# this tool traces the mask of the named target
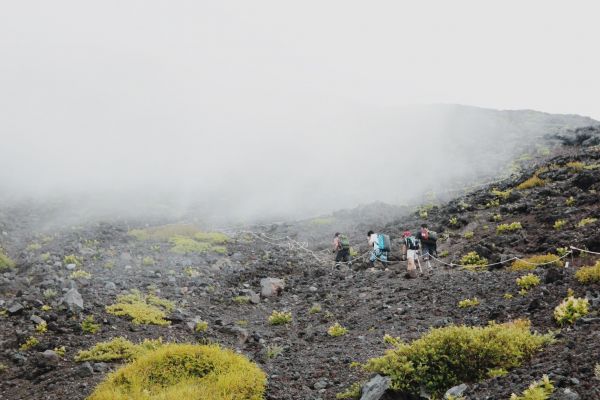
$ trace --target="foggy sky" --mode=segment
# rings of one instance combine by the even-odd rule
[[[599,7],[592,1],[491,1],[356,2],[352,1],[168,1],[52,1],[2,2],[0,16],[0,188],[4,196],[34,195],[38,198],[91,194],[100,202],[132,205],[165,197],[182,207],[198,202],[227,207],[235,215],[322,212],[376,200],[401,203],[416,192],[432,188],[442,164],[420,169],[410,190],[402,181],[401,166],[418,164],[425,151],[436,161],[444,154],[445,111],[434,116],[406,106],[417,104],[461,103],[500,109],[534,109],[556,113],[575,113],[600,119],[600,92],[597,13]],[[472,164],[456,162],[453,167],[458,172],[472,173]],[[470,147],[457,159],[487,146],[479,142],[480,148]]]

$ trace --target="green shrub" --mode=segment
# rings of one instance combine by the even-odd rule
[[[558,247],[556,250],[557,255],[560,257],[564,257],[569,252],[569,248],[567,247]]]
[[[174,304],[167,300],[158,298],[157,296],[151,294],[146,296],[142,294],[137,290],[133,290],[130,294],[117,296],[117,303],[106,307],[106,311],[111,314],[119,316],[129,316],[134,324],[144,324],[167,325],[170,323],[166,319],[166,312],[170,312],[174,308]]]
[[[359,399],[361,396],[361,392],[363,384],[362,382],[358,382],[354,383],[346,390],[337,394],[336,395],[336,399],[342,399],[340,400],[349,399],[347,400],[354,399]]]
[[[560,230],[566,225],[567,221],[563,219],[560,219],[555,221],[553,226],[555,230]]]
[[[81,324],[81,328],[83,332],[88,333],[94,334],[98,332],[101,328],[100,324],[95,324],[95,319],[93,315],[89,315],[83,320]]]
[[[27,342],[22,343],[19,348],[22,351],[26,351],[39,345],[40,342],[39,341],[36,337],[32,336],[31,336],[25,341]]]
[[[461,265],[465,268],[471,270],[476,270],[481,269],[486,267],[488,263],[487,259],[480,256],[474,251],[472,251],[463,256],[460,261]]]
[[[108,375],[105,381],[98,386],[88,399],[93,400],[166,400],[188,399],[239,400],[263,400],[266,383],[266,375],[259,367],[243,356],[215,345],[169,344],[145,354]]]
[[[575,276],[578,281],[583,284],[586,284],[600,282],[600,260],[593,266],[585,266],[581,268],[576,272]]]
[[[92,275],[88,272],[83,270],[78,270],[74,271],[68,276],[72,279],[90,279]]]
[[[565,200],[565,205],[569,207],[574,205],[575,204],[575,200],[573,196],[571,196]]]
[[[538,177],[537,173],[530,178],[526,180],[517,186],[518,191],[519,190],[524,190],[539,186],[544,186],[546,182]]]
[[[208,329],[208,322],[204,321],[197,321],[195,325],[195,332],[199,333],[206,332]]]
[[[323,217],[321,218],[315,218],[310,221],[311,224],[316,226],[331,225],[335,220],[335,219],[331,217]]]
[[[271,345],[267,346],[266,351],[267,358],[271,359],[275,358],[280,355],[283,351],[284,350],[282,346],[276,345]]]
[[[495,188],[491,191],[491,195],[492,194],[503,199],[508,199],[512,191],[512,189],[504,190],[506,191],[501,191],[496,188]]]
[[[40,333],[41,334],[46,333],[48,329],[47,327],[47,323],[44,321],[43,321],[38,324],[37,324],[35,328],[36,332]]]
[[[552,266],[557,267],[562,267],[563,263],[561,259],[555,255],[549,253],[545,255],[537,255],[533,256],[520,260],[515,260],[511,265],[510,269],[513,271],[527,270],[531,270],[535,269],[538,265],[541,266],[548,267]]]
[[[500,214],[495,214],[492,216],[492,220],[495,222],[500,222],[502,219],[502,215]]]
[[[320,304],[316,303],[314,304],[313,304],[309,310],[309,314],[314,314],[319,313],[322,311],[322,307]]]
[[[530,274],[525,275],[516,279],[516,282],[519,287],[523,289],[527,290],[540,284],[540,279],[539,277],[535,275],[530,273]]]
[[[499,199],[493,199],[486,203],[485,206],[487,208],[491,208],[498,207],[500,206],[500,202]]]
[[[452,226],[457,226],[458,224],[458,218],[455,216],[454,216],[449,219],[449,224]]]
[[[591,224],[597,221],[597,218],[583,218],[577,225],[577,227],[583,227],[589,224]]]
[[[461,308],[467,308],[476,306],[480,304],[479,300],[476,298],[472,298],[474,299],[465,299],[458,302],[458,307]]]
[[[509,300],[513,298],[513,295],[510,293],[505,293],[503,296],[504,299]]]
[[[554,386],[547,376],[545,374],[541,380],[533,383],[523,392],[522,396],[518,396],[513,393],[510,398],[510,400],[545,400],[549,399],[551,395],[554,391]]]
[[[439,255],[440,258],[445,258],[449,256],[449,252],[448,250],[444,250],[440,252]]]
[[[491,370],[501,368],[508,370],[519,366],[552,340],[552,335],[542,335],[530,333],[530,322],[523,320],[519,320],[502,324],[491,323],[485,327],[450,326],[442,328],[432,329],[425,335],[409,344],[404,343],[397,339],[386,337],[387,341],[395,347],[387,351],[384,356],[368,360],[362,367],[367,371],[391,377],[391,390],[418,395],[423,389],[434,397],[440,397],[449,388],[464,382],[476,382],[486,378]]]
[[[26,248],[27,251],[32,252],[39,250],[42,246],[38,243],[36,242],[32,242],[34,243],[30,243]]]
[[[586,163],[575,161],[577,162],[568,162],[565,166],[573,172],[580,172],[584,170],[585,164]]]
[[[170,250],[172,252],[182,254],[201,254],[209,252],[212,246],[208,243],[204,242],[199,242],[192,238],[181,236],[175,236],[169,239],[172,246]]]
[[[42,294],[45,299],[50,299],[54,298],[58,295],[57,291],[51,288],[50,288],[43,290]]]
[[[502,234],[508,232],[512,232],[517,231],[522,229],[522,226],[520,222],[513,222],[509,224],[501,224],[497,226],[496,230],[497,234]]]
[[[66,353],[66,347],[64,346],[58,346],[53,349],[53,351],[60,357],[64,357]]]
[[[193,225],[185,224],[171,224],[141,229],[134,229],[129,231],[128,234],[134,237],[138,240],[145,241],[151,240],[152,241],[168,241],[175,236],[192,237],[201,231]]]
[[[337,322],[335,324],[328,328],[327,332],[329,336],[336,337],[342,336],[348,333],[348,329],[344,327]]]
[[[195,239],[201,242],[207,242],[213,244],[224,244],[229,241],[229,237],[223,233],[215,232],[199,232],[194,235]]]
[[[290,323],[292,320],[292,314],[289,312],[285,312],[273,311],[271,315],[269,316],[268,320],[269,324],[274,325],[282,325]]]
[[[70,264],[74,264],[77,266],[81,266],[82,262],[81,259],[76,256],[72,254],[64,257],[63,262],[66,265]]]
[[[143,257],[142,264],[144,266],[152,266],[156,263],[155,262],[153,258],[154,257],[147,256]]]
[[[464,236],[465,239],[472,239],[474,236],[474,232],[472,231],[468,231],[466,232],[465,232],[463,236]]]
[[[248,296],[237,296],[232,299],[235,303],[240,304],[248,304],[250,301],[250,297]]]
[[[137,345],[122,337],[118,337],[108,341],[98,343],[88,350],[79,351],[74,360],[80,362],[88,361],[99,362],[127,361],[132,360],[149,351],[154,350],[162,346],[163,344],[161,339],[155,340],[150,340],[146,339],[141,343]]]
[[[15,262],[11,259],[0,249],[0,272],[10,269],[15,267]]]
[[[560,304],[555,308],[554,313],[554,317],[557,323],[561,326],[568,324],[572,324],[578,319],[588,314],[589,312],[589,308],[588,300],[584,298],[576,298],[573,296],[569,296]]]
[[[596,364],[595,367],[594,372],[596,379],[600,380],[600,364]]]

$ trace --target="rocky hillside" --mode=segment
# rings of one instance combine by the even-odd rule
[[[409,342],[436,328],[457,324],[484,326],[490,321],[504,322],[520,318],[530,319],[534,330],[544,333],[556,330],[556,341],[518,367],[482,382],[468,382],[463,395],[469,399],[508,399],[547,373],[556,388],[551,399],[600,399],[599,381],[593,370],[600,361],[600,283],[582,284],[573,276],[582,266],[595,264],[599,255],[577,251],[570,255],[570,246],[600,253],[600,128],[576,130],[555,139],[563,145],[543,159],[532,159],[522,171],[509,179],[471,191],[445,204],[422,204],[417,210],[376,205],[307,221],[273,225],[223,229],[227,237],[183,223],[146,226],[145,221],[118,221],[82,224],[60,229],[42,229],[43,209],[18,208],[2,210],[0,221],[0,245],[16,265],[3,265],[0,274],[0,399],[84,399],[109,372],[119,367],[121,361],[74,361],[79,353],[101,342],[124,336],[133,343],[162,338],[163,342],[214,342],[236,350],[257,363],[268,374],[267,399],[333,399],[356,382],[369,380],[369,374],[351,365],[383,354],[387,346],[382,340],[385,333]],[[405,264],[399,259],[398,242],[402,230],[415,230],[423,221],[439,233],[438,260],[417,279],[404,279]],[[147,307],[164,298],[171,303],[158,305],[165,317],[150,323],[133,324],[131,317],[117,315],[113,306],[133,291]],[[372,269],[359,257],[367,250],[365,233],[370,229],[390,234],[395,244],[390,265]],[[590,312],[571,325],[558,326],[553,314],[570,288],[576,298],[588,298]],[[334,231],[346,231],[359,258],[350,266],[334,267],[328,248]],[[542,264],[525,271],[512,268],[514,259],[551,254],[569,263],[568,268]],[[522,292],[515,280],[529,272],[540,278],[540,284]],[[268,322],[274,311],[289,313],[291,320],[279,325]],[[337,321],[348,333],[336,337],[327,332]],[[477,298],[480,305],[459,308],[460,301]],[[464,268],[474,257],[462,258],[474,251],[479,260]],[[387,392],[387,398],[408,398],[402,394]]]

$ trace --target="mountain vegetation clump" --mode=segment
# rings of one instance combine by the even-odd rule
[[[563,263],[561,259],[557,256],[551,253],[544,255],[537,255],[529,257],[522,259],[516,260],[511,264],[510,269],[514,271],[527,270],[534,270],[537,266],[552,267],[550,266],[558,267],[562,267]]]
[[[162,299],[152,294],[146,295],[137,290],[132,290],[130,294],[117,296],[117,303],[106,307],[106,311],[111,314],[118,316],[129,316],[134,324],[144,324],[169,325],[169,321],[166,320],[167,313],[173,310],[174,304],[168,300]]]
[[[14,268],[15,264],[13,260],[8,257],[2,250],[0,247],[0,272],[13,268]]]
[[[530,331],[530,322],[524,319],[501,324],[491,323],[484,327],[453,326],[431,329],[426,335],[408,344],[392,338],[386,338],[395,348],[387,351],[384,356],[368,360],[362,367],[367,371],[391,377],[391,390],[416,395],[423,389],[432,396],[438,397],[451,387],[466,382],[476,382],[487,377],[490,371],[499,368],[509,370],[519,366],[543,347],[553,341],[552,334],[541,335]]]
[[[88,350],[82,350],[75,356],[75,361],[80,362],[88,361],[101,362],[126,361],[132,360],[149,351],[154,350],[163,345],[162,339],[155,340],[145,339],[137,345],[122,337],[118,337],[111,340],[98,343]]]
[[[577,298],[571,295],[565,299],[554,309],[554,317],[556,321],[560,326],[567,325],[571,325],[580,318],[588,314],[589,312],[589,301],[585,298]]]
[[[585,284],[595,283],[600,282],[600,260],[593,266],[585,266],[581,268],[576,272],[575,276],[580,283]]]
[[[510,398],[510,400],[548,400],[554,391],[554,386],[552,382],[547,375],[544,375],[541,380],[534,382],[519,396],[513,393]]]
[[[109,375],[95,390],[88,400],[179,400],[183,399],[196,400],[206,399],[221,400],[262,400],[266,386],[266,375],[258,366],[243,356],[215,345],[171,344],[166,344],[154,350],[147,352]]]

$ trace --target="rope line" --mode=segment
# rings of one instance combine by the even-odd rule
[[[571,248],[570,249],[579,251],[581,252],[593,254],[600,255],[600,253],[584,249],[582,249],[572,246],[568,246]]]

